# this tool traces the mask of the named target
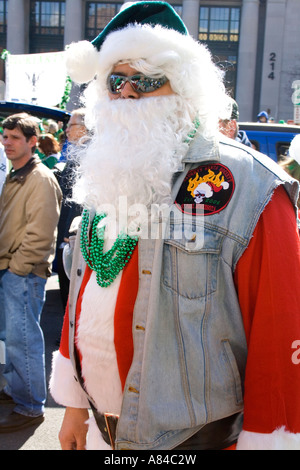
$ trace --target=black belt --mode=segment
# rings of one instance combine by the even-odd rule
[[[81,372],[81,367],[80,362],[77,351],[75,346],[74,351],[74,355],[76,367],[77,375],[78,380],[83,390],[86,394],[95,419],[97,425],[105,442],[112,447],[113,451],[115,449],[116,429],[119,416],[111,413],[106,413],[102,414],[98,412],[91,399],[85,387]]]
[[[92,403],[90,402],[91,407],[97,425],[105,442],[112,447],[113,451],[115,449],[116,429],[119,417],[120,416],[110,413],[106,413],[102,414],[97,411]]]

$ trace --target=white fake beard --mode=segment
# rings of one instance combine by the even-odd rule
[[[188,145],[185,141],[189,133],[193,128],[193,113],[187,104],[179,97],[175,95],[167,96],[125,100],[121,99],[110,100],[106,97],[98,101],[88,119],[94,122],[94,135],[91,143],[80,161],[79,178],[74,188],[73,195],[75,200],[90,210],[94,210],[98,213],[105,212],[119,220],[122,212],[137,204],[149,209],[151,204],[171,204],[171,183],[173,174],[180,169],[182,160],[188,149]]]

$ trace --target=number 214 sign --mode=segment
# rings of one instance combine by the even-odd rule
[[[275,78],[275,72],[276,58],[276,54],[275,52],[271,52],[269,56],[269,62],[271,71],[268,76],[269,79],[274,80]]]

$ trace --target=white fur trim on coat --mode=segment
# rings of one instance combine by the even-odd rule
[[[240,433],[237,445],[237,450],[300,450],[300,433],[294,434],[287,431],[282,427],[272,433],[268,434],[258,433],[243,431]]]
[[[121,278],[121,272],[111,285],[105,288],[100,288],[97,283],[96,274],[93,270],[82,297],[81,310],[80,318],[78,322],[77,337],[77,344],[82,356],[81,367],[86,389],[96,405],[98,411],[102,413],[109,412],[116,414],[120,413],[122,401],[122,389],[119,372],[114,341],[114,316],[116,304]]]
[[[53,352],[52,369],[49,386],[50,392],[54,400],[59,404],[67,407],[82,408],[89,408],[89,403],[84,392],[79,383],[75,380],[73,367],[71,361],[63,356],[59,351]]]

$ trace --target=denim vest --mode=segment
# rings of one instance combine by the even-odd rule
[[[238,261],[249,244],[259,218],[277,186],[284,185],[295,207],[298,196],[298,184],[267,157],[224,137],[218,143],[212,144],[197,136],[184,160],[184,166],[174,179],[173,196],[175,202],[181,191],[181,201],[192,194],[189,181],[202,177],[202,182],[212,181],[211,189],[204,185],[211,195],[211,204],[207,204],[205,215],[182,210],[179,203],[175,204],[165,217],[158,216],[157,222],[165,237],[139,240],[139,288],[134,310],[133,324],[134,358],[126,382],[121,413],[117,428],[116,449],[157,450],[172,449],[188,439],[206,425],[243,411],[243,386],[247,355],[247,348],[241,312],[233,279],[233,274]],[[71,286],[69,303],[71,327],[74,323],[76,300],[84,267],[77,243],[72,266],[73,276],[78,280]],[[70,328],[70,357],[73,358],[74,328]]]

